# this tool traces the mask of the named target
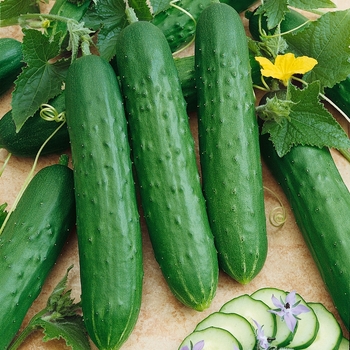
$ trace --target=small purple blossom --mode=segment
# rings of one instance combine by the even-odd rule
[[[302,313],[309,312],[310,310],[308,307],[300,304],[300,300],[296,302],[296,292],[292,290],[286,297],[285,303],[282,299],[278,300],[273,294],[271,299],[273,303],[278,309],[273,310],[269,310],[270,312],[275,314],[281,317],[281,319],[285,321],[287,326],[291,332],[294,332],[297,322],[298,318],[297,316]]]
[[[253,320],[257,327],[256,333],[256,337],[258,342],[259,349],[265,350],[269,349],[270,345],[268,341],[268,339],[265,335],[261,325],[257,322],[254,320]]]
[[[193,346],[192,341],[191,344],[191,348],[190,348],[186,345],[181,348],[180,350],[202,350],[204,347],[204,340],[202,340],[198,342]]]

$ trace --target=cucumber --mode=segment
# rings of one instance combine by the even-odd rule
[[[335,85],[331,88],[325,88],[325,95],[350,118],[350,74],[346,79]]]
[[[341,344],[340,342],[339,349],[337,350],[348,350],[350,347],[349,340],[344,337],[342,337]]]
[[[237,314],[232,313],[214,312],[196,325],[195,331],[205,329],[211,327],[215,327],[224,329],[230,332],[237,340],[241,345],[243,350],[254,350],[256,343],[256,339],[254,330],[250,323],[243,317]]]
[[[220,308],[220,312],[227,313],[235,313],[240,315],[247,319],[248,322],[252,325],[253,329],[256,329],[256,324],[255,326],[254,320],[263,327],[265,335],[269,338],[274,338],[277,330],[276,319],[275,315],[269,312],[268,313],[269,308],[265,303],[260,300],[256,300],[247,294],[243,294],[227,302]]]
[[[276,325],[277,329],[274,337],[275,339],[271,342],[271,346],[277,346],[278,348],[286,346],[292,341],[294,334],[289,329],[284,321],[280,317],[276,317]],[[281,300],[285,300],[287,293],[284,291],[277,288],[273,288],[269,287],[270,288],[262,288],[251,294],[252,298],[263,301],[271,310],[276,308],[271,299],[273,294],[277,299],[283,298]],[[298,328],[298,322],[296,326]]]
[[[0,60],[0,95],[1,95],[10,89],[10,88],[20,73],[23,66],[22,46],[21,42],[15,39],[11,38],[0,38],[0,53],[1,51]]]
[[[0,120],[0,148],[4,148],[9,152],[16,156],[25,157],[35,157],[40,148],[45,141],[58,127],[60,123],[47,121],[40,117],[40,111],[36,112],[32,117],[28,119],[22,127],[19,132],[16,132],[16,127],[12,117],[12,110],[9,110]],[[68,131],[66,126],[62,126],[58,131],[43,148],[41,155],[45,155],[63,151],[69,148],[69,138]],[[53,107],[60,113],[65,110],[65,94],[64,92],[59,95],[48,102]]]
[[[328,311],[325,306],[320,303],[309,302],[307,305],[312,308],[316,315],[319,322],[319,329],[317,335],[311,345],[303,349],[310,350],[317,350],[321,349],[334,350],[338,349],[342,340],[342,331],[339,324],[333,315],[333,314]],[[301,323],[299,327],[302,327]]]
[[[259,133],[255,110],[255,99],[251,78],[247,40],[243,24],[239,15],[233,8],[225,4],[216,3],[203,10],[197,24],[195,51],[196,82],[198,94],[198,123],[199,145],[203,192],[206,199],[208,214],[218,253],[220,268],[241,284],[249,283],[261,270],[267,257],[267,242],[266,223],[259,143]]]
[[[167,9],[156,14],[151,22],[160,29],[161,29],[165,36],[173,53],[192,41],[194,37],[196,29],[196,21],[198,20],[199,16],[204,9],[213,3],[219,2],[215,0],[181,0],[175,2],[176,7],[170,5]],[[247,10],[256,0],[227,0],[221,1],[226,3],[240,12]],[[184,9],[186,11],[182,11],[180,8]]]
[[[0,237],[0,310],[1,314],[0,323],[1,330],[0,349],[6,350],[19,329],[26,314],[33,302],[37,298],[48,275],[56,261],[67,238],[70,229],[75,224],[75,208],[72,170],[62,164],[55,164],[41,169],[32,179],[21,197],[15,209],[11,214]]]
[[[141,300],[143,273],[141,232],[128,142],[127,127],[120,89],[114,72],[108,62],[99,56],[89,55],[76,59],[69,68],[66,81],[66,117],[71,145],[74,175],[77,217],[77,229],[82,293],[81,297],[84,320],[89,336],[99,349],[118,349],[126,340],[132,331],[139,315]]]
[[[169,46],[164,35],[159,28],[149,22],[139,21],[131,24],[122,30],[117,41],[118,50],[116,60],[121,80],[122,90],[125,97],[125,107],[129,124],[134,164],[139,185],[142,206],[155,257],[172,292],[183,304],[196,310],[203,310],[209,306],[216,292],[218,280],[218,266],[217,255],[206,211],[204,198],[202,194],[194,147],[194,142],[189,125],[185,102],[177,72]]]
[[[215,350],[236,350],[234,349],[244,350],[239,342],[234,337],[231,333],[221,328],[214,327],[210,327],[202,330],[195,331],[186,337],[180,345],[179,350],[188,350],[193,349],[191,345],[196,346],[194,345],[198,343],[204,341],[204,349]]]
[[[350,257],[349,253],[350,239],[350,194],[335,164],[330,152],[327,148],[320,148],[299,145],[294,147],[282,158],[278,156],[267,135],[262,135],[260,139],[262,156],[270,171],[282,188],[290,204],[297,223],[324,282],[346,328],[349,329],[350,293]]]

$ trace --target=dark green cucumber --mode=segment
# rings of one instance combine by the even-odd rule
[[[326,88],[325,91],[325,95],[350,118],[350,74],[346,79],[335,85],[331,88]]]
[[[267,239],[261,164],[259,146],[259,133],[255,110],[255,99],[251,78],[247,40],[242,22],[237,12],[226,4],[213,4],[202,12],[197,25],[195,52],[198,99],[198,116],[199,144],[203,190],[206,200],[208,214],[218,253],[220,266],[225,272],[239,282],[245,284],[251,281],[260,271],[264,264],[267,253]]]
[[[131,24],[122,31],[118,39],[117,65],[120,76],[130,130],[131,143],[135,167],[139,183],[142,206],[155,255],[166,281],[174,295],[184,304],[197,310],[203,310],[209,306],[216,291],[218,280],[218,267],[217,256],[206,212],[204,199],[202,194],[195,154],[193,138],[189,126],[185,103],[173,58],[165,37],[159,29],[151,23],[142,21]]]
[[[21,71],[23,64],[22,46],[21,42],[15,39],[11,38],[0,38],[0,95],[6,92],[12,85]]]
[[[350,256],[349,252],[350,242],[350,194],[338,170],[328,149],[308,146],[295,146],[282,159],[278,156],[266,133],[260,139],[262,156],[273,175],[284,191],[291,206],[297,223],[329,293],[347,329],[349,329],[350,312],[350,268]]]
[[[75,224],[75,209],[73,183],[73,172],[66,165],[56,164],[42,169],[34,176],[8,220],[0,237],[0,326],[1,330],[0,349],[6,350],[19,329],[28,310],[40,292],[45,280],[56,261],[66,240],[70,228]]]
[[[118,349],[126,340],[132,331],[137,320],[140,309],[143,277],[141,232],[131,164],[126,121],[120,90],[114,71],[107,61],[98,56],[90,55],[76,59],[70,66],[66,81],[66,117],[70,138],[73,164],[77,214],[77,227],[82,295],[82,306],[86,328],[91,338],[99,349]]]
[[[10,109],[0,120],[0,148],[4,148],[9,152],[16,156],[25,157],[35,157],[40,148],[45,141],[58,127],[59,123],[53,121],[49,122],[40,117],[40,111],[34,114],[34,116],[28,119],[22,127],[19,132],[16,132],[16,127],[12,117],[12,112]],[[69,146],[69,137],[67,128],[64,124],[43,148],[41,155],[50,154],[66,150]],[[65,110],[65,94],[63,93],[52,99],[49,103],[59,114]]]
[[[171,6],[165,10],[157,13],[152,21],[152,23],[162,30],[168,42],[172,52],[176,51],[193,40],[196,28],[196,22],[198,19],[201,12],[212,3],[219,2],[214,0],[181,0],[174,3],[177,7]],[[236,9],[237,11],[242,12],[248,9],[256,0],[225,0],[224,2]],[[188,12],[181,11],[178,7],[181,8]]]

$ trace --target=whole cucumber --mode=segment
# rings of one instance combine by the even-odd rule
[[[119,349],[132,332],[138,318],[141,302],[143,273],[141,231],[130,156],[130,148],[128,142],[127,127],[122,98],[116,76],[110,64],[100,56],[88,55],[79,58],[72,63],[68,71],[66,82],[66,117],[71,145],[74,175],[77,217],[77,229],[82,296],[81,297],[84,320],[89,336],[100,350],[107,349]]]
[[[32,179],[20,199],[15,209],[11,214],[0,237],[0,327],[1,331],[0,344],[0,349],[6,350],[19,329],[27,312],[39,294],[46,279],[57,259],[67,238],[69,231],[75,223],[75,207],[72,170],[65,165],[55,164],[41,169]]]
[[[141,202],[154,252],[165,279],[174,295],[185,305],[197,310],[203,310],[209,306],[215,294],[218,281],[218,265],[217,256],[208,220],[197,167],[193,138],[189,126],[186,106],[177,72],[169,46],[162,31],[151,23],[141,21],[132,23],[121,32],[117,42],[118,49],[116,60],[120,76],[130,130],[131,143],[135,168],[139,183]]]
[[[267,238],[261,163],[259,145],[259,133],[255,109],[255,98],[252,83],[247,39],[241,18],[234,9],[225,4],[218,3],[210,6],[202,12],[197,25],[195,49],[195,63],[198,103],[198,121],[199,143],[203,190],[206,200],[208,214],[218,253],[220,267],[229,275],[243,285],[249,282],[262,270],[267,254]]]

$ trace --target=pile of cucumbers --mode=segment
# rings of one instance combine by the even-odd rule
[[[99,349],[119,349],[132,332],[140,312],[143,279],[142,242],[138,204],[138,193],[154,253],[168,286],[176,298],[190,308],[201,311],[209,307],[216,293],[220,268],[239,283],[247,284],[262,270],[267,254],[267,239],[262,174],[261,153],[268,165],[275,170],[285,191],[291,191],[290,199],[300,226],[337,308],[347,328],[349,316],[348,285],[349,278],[347,249],[350,236],[335,222],[340,219],[337,204],[350,209],[350,196],[326,150],[299,147],[294,153],[320,152],[317,175],[312,172],[301,182],[303,166],[288,178],[284,172],[286,162],[298,162],[297,158],[279,160],[266,139],[260,139],[255,107],[251,58],[242,21],[237,10],[224,3],[209,3],[203,9],[198,1],[193,1],[193,11],[198,11],[196,27],[183,24],[186,39],[195,33],[195,55],[187,60],[174,60],[172,52],[188,41],[171,44],[172,33],[162,30],[160,17],[151,22],[137,21],[126,26],[118,36],[114,67],[102,57],[90,54],[77,58],[69,68],[64,92],[50,102],[59,112],[65,110],[67,126],[49,142],[43,152],[60,152],[70,147],[73,166],[69,188],[69,212],[75,219],[78,239],[83,315],[88,334]],[[311,307],[311,312],[302,316],[295,334],[291,334],[267,309],[271,306],[267,296],[271,292],[283,297],[287,292],[267,289],[237,298],[199,324],[194,332],[185,339],[180,348],[203,340],[214,349],[254,349],[256,345],[256,331],[250,319],[254,315],[272,340],[271,346],[285,346],[297,349],[315,349],[326,338],[330,349],[342,349],[346,341],[337,322],[321,304],[300,301]],[[17,134],[9,111],[0,121],[0,146],[20,156],[34,156],[41,144],[52,132],[37,115],[27,121],[36,120],[36,124],[25,126]],[[12,245],[8,225],[24,231],[30,242],[36,229],[25,220],[19,229],[11,222],[14,211],[0,239],[0,259],[5,262]],[[200,170],[197,166],[194,140],[188,124],[189,100],[197,109]],[[32,298],[23,305],[17,302],[23,312],[13,322],[7,338],[0,345],[7,346],[17,331],[26,312],[32,303]],[[43,225],[49,235],[58,227],[65,233],[73,223],[52,222],[48,217]],[[23,278],[17,273],[6,298],[27,292],[19,281]],[[302,188],[318,188],[319,198],[307,191],[301,196],[294,194],[293,182]],[[309,220],[310,209],[323,214],[320,219]],[[331,268],[320,256],[337,257]],[[33,129],[42,131],[35,140],[28,134]],[[330,233],[319,235],[320,226],[329,227]],[[17,248],[26,252],[29,246],[22,242]],[[39,259],[33,262],[40,271],[43,262]],[[11,264],[3,263],[1,269],[9,271]],[[316,156],[300,157],[313,163]],[[30,285],[38,292],[39,288],[32,278]],[[333,202],[326,206],[324,195]],[[57,244],[53,235],[49,244]],[[345,290],[338,290],[340,284]]]

